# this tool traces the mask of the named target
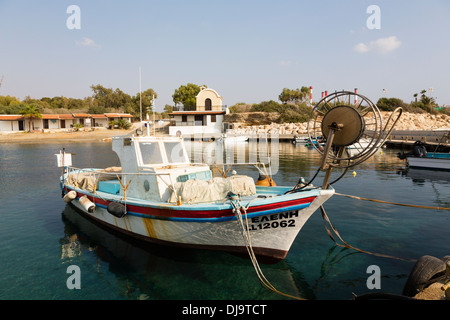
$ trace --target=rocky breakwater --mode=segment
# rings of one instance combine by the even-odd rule
[[[233,124],[233,129],[229,133],[237,135],[245,135],[265,133],[269,134],[290,135],[306,135],[307,133],[308,122],[298,123],[270,123],[252,124],[252,121],[248,122],[242,113],[237,122],[229,122]],[[415,130],[420,131],[442,129],[450,129],[450,116],[443,114],[432,114],[424,113],[420,114],[416,113],[403,112],[403,113],[400,119],[397,123],[394,130]],[[381,112],[383,125],[386,123],[391,113],[389,112]]]

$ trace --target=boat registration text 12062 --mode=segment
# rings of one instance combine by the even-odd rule
[[[249,226],[250,231],[266,229],[277,228],[295,227],[295,217],[298,217],[298,211],[288,211],[285,212],[268,215],[256,217],[251,218],[251,223]]]

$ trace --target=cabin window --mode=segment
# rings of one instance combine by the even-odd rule
[[[163,163],[163,162],[159,146],[157,142],[140,142],[139,145],[141,153],[142,161],[144,165],[156,164],[160,164]]]
[[[181,143],[179,142],[164,142],[167,158],[169,163],[182,163],[186,162],[185,153],[184,155],[184,150]]]

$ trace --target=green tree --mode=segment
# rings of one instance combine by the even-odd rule
[[[114,108],[115,104],[113,94],[114,96],[114,90],[110,88],[106,88],[99,84],[97,85],[91,85],[91,89],[93,90],[93,96],[94,103],[98,106],[102,106],[107,109],[109,109]]]
[[[34,129],[34,125],[33,120],[42,118],[42,116],[40,112],[36,106],[34,105],[24,104],[23,108],[21,109],[19,113],[26,118],[29,118],[29,131],[31,132],[33,127],[33,131]]]
[[[156,100],[158,96],[156,92],[152,89],[151,88],[142,92],[142,94],[138,92],[133,98],[134,103],[135,107],[135,114],[138,115],[140,114],[140,104],[141,94],[142,96],[142,106],[143,118],[145,114],[147,112],[152,112],[153,110],[152,106],[154,105],[154,101]]]
[[[387,111],[392,111],[396,109],[398,107],[405,107],[405,103],[400,99],[396,98],[390,98],[382,97],[377,101],[377,105],[380,110]]]
[[[164,108],[164,112],[171,113],[174,111],[174,107],[168,104],[166,104]]]
[[[164,110],[165,111],[161,112],[161,117],[165,119],[165,118],[169,118],[169,114],[173,112],[174,111],[174,107],[168,104],[166,104],[164,108]]]
[[[63,96],[59,96],[61,97],[52,97],[49,103],[51,108],[66,109],[68,109],[69,101],[69,99]]]
[[[15,97],[8,95],[6,96],[0,96],[0,106],[1,106],[20,105],[21,104],[20,100]]]
[[[188,111],[189,110],[195,110],[196,104],[196,97],[200,91],[201,91],[200,86],[190,83],[189,83],[185,86],[186,85],[181,85],[178,89],[177,88],[172,96],[172,97],[175,104],[176,105],[180,103],[183,104],[184,110]],[[204,84],[203,87],[207,87]]]
[[[415,101],[410,104],[414,107],[419,108],[431,113],[435,112],[434,108],[438,107],[438,105],[433,97],[429,96],[426,95],[427,91],[423,89],[420,93],[420,100],[416,99],[419,95],[419,93],[415,93],[414,95]]]
[[[18,98],[14,97],[8,95],[6,96],[0,96],[0,114],[18,114],[20,110],[22,107],[22,103]]]
[[[298,89],[292,89],[284,88],[279,96],[279,100],[285,104],[289,102],[297,104],[303,102],[309,96],[310,92],[310,88],[302,85],[301,89],[297,88]]]

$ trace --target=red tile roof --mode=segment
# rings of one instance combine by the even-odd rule
[[[59,114],[58,117],[59,115],[59,119],[64,119],[62,120],[69,119],[73,119],[73,118],[72,114]]]
[[[43,114],[42,117],[42,119],[59,119],[59,115],[57,114]]]
[[[21,115],[0,115],[0,120],[7,120],[11,121],[18,120],[24,120],[24,117]]]
[[[91,117],[90,114],[73,114],[73,117],[78,118],[87,118]]]
[[[130,114],[115,113],[95,114],[87,114],[80,113],[76,114],[42,114],[42,119],[60,119],[67,120],[65,119],[84,118],[95,118],[99,119],[104,118],[102,119],[113,118],[130,118],[134,117]],[[12,121],[23,120],[26,118],[21,115],[0,115],[0,120],[7,121]]]

